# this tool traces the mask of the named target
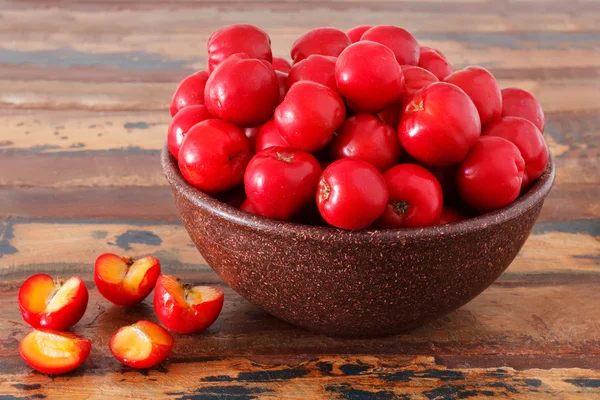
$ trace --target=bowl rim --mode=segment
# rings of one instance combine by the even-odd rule
[[[272,219],[245,212],[216,199],[194,187],[184,179],[179,170],[176,160],[171,154],[166,143],[161,152],[161,161],[163,172],[172,189],[178,192],[194,205],[206,211],[213,216],[238,226],[257,231],[267,232],[271,235],[276,234],[282,236],[298,236],[304,239],[312,239],[319,240],[335,238],[335,242],[370,242],[374,240],[388,241],[392,240],[415,239],[447,235],[457,235],[479,231],[497,225],[505,223],[527,212],[546,198],[555,180],[555,164],[554,159],[550,152],[548,162],[544,172],[527,191],[511,204],[500,209],[475,217],[444,225],[438,225],[419,228],[346,230],[332,227],[313,226]]]

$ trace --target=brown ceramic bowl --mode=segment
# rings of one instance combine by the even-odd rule
[[[346,231],[333,228],[309,226],[273,220],[246,213],[218,201],[189,185],[179,172],[176,162],[165,146],[162,153],[162,166],[187,231],[208,263],[225,282],[254,305],[283,320],[298,326],[331,335],[368,337],[392,334],[415,327],[462,306],[479,294],[498,278],[513,260],[530,234],[554,181],[555,167],[551,157],[545,172],[529,191],[508,207],[482,216],[452,224],[418,229]]]

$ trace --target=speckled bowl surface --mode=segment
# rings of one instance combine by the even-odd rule
[[[545,172],[530,190],[506,208],[478,217],[452,224],[418,229],[346,231],[333,228],[308,226],[269,219],[246,213],[218,201],[189,185],[179,172],[176,162],[165,146],[162,153],[162,166],[173,193],[175,202],[188,233],[208,263],[224,281],[254,305],[283,320],[301,327],[331,335],[368,337],[392,334],[415,327],[464,305],[493,283],[513,260],[529,236],[554,181],[555,167],[551,157]]]

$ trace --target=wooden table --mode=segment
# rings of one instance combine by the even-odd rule
[[[353,399],[442,399],[486,397],[555,399],[600,398],[600,39],[600,3],[571,0],[513,2],[489,0],[441,1],[337,1],[324,5],[316,1],[212,1],[204,3],[118,0],[66,2],[68,1],[0,1],[0,381],[0,399],[165,398],[181,399],[324,398]],[[468,305],[415,331],[378,340],[341,340],[304,332],[259,311],[223,284],[196,251],[181,224],[158,163],[169,120],[168,103],[177,81],[206,63],[205,39],[216,27],[235,22],[252,22],[270,33],[275,54],[285,56],[295,38],[311,27],[330,25],[345,29],[358,24],[394,23],[413,31],[421,43],[442,49],[456,67],[479,63],[489,68],[504,86],[520,86],[539,97],[547,114],[546,138],[557,162],[557,179],[535,231],[515,261],[496,283]],[[227,295],[221,318],[206,333],[190,336],[176,335],[176,345],[167,361],[155,369],[136,371],[121,365],[108,353],[107,342],[116,328],[142,318],[155,319],[150,302],[128,309],[113,307],[98,295],[91,278],[94,259],[103,252],[137,255],[154,254],[161,259],[164,269],[196,283],[218,285]],[[89,285],[91,297],[86,315],[73,331],[93,340],[92,354],[82,367],[67,376],[53,377],[33,372],[18,356],[18,341],[31,329],[20,318],[16,300],[19,285],[28,275],[39,272],[67,276],[79,273]]]

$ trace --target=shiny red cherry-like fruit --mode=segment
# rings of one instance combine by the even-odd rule
[[[424,46],[420,46],[420,54],[418,66],[427,70],[433,73],[439,80],[443,80],[449,75],[453,72],[453,68],[450,64],[446,58],[439,50],[430,47]]]
[[[337,57],[345,48],[351,44],[351,40],[344,32],[334,28],[328,27],[312,29],[300,37],[293,43],[291,51],[291,57],[295,64],[313,54]]]
[[[170,113],[173,118],[180,110],[188,106],[200,104],[205,104],[204,95],[206,83],[209,77],[209,72],[205,71],[199,71],[183,79],[179,84],[170,102]]]
[[[277,108],[274,115],[275,124],[281,136],[291,147],[310,152],[319,150],[329,143],[334,133],[343,124],[346,114],[345,106],[341,97],[333,90],[323,85],[309,81],[300,81],[293,85],[289,90],[284,100]]]
[[[464,202],[476,209],[483,212],[491,211],[509,205],[518,197],[521,190],[525,166],[525,162],[518,148],[512,143],[504,138],[492,136],[481,136],[473,146],[465,159],[460,165],[457,174],[456,180],[459,193]]]
[[[235,24],[223,27],[211,34],[207,42],[208,48],[208,66],[210,71],[214,70],[216,66],[233,54],[241,53],[245,53],[251,58],[264,60],[271,63],[272,59],[271,45],[271,41],[268,35],[262,30],[255,26],[247,24]]]
[[[255,213],[267,217],[283,220],[288,220],[313,201],[321,172],[321,168],[317,159],[309,153],[284,147],[271,147],[256,154],[249,163],[244,176],[244,184],[248,203],[252,204]]]
[[[279,82],[275,71],[269,63],[256,59],[250,58],[245,54],[235,54],[223,61],[215,68],[207,82],[205,90],[205,103],[210,113],[214,116],[242,126],[252,126],[259,125],[267,121],[271,117],[280,97],[280,91]]]
[[[525,162],[525,166],[522,185],[522,189],[528,188],[544,172],[549,157],[549,153],[547,145],[540,131],[531,121],[518,117],[504,117],[493,122],[486,127],[482,134],[486,136],[494,136],[501,137],[508,140],[518,148]]]
[[[535,124],[538,129],[543,133],[545,128],[545,118],[543,110],[538,100],[530,93],[524,90],[517,88],[506,88],[501,90],[502,98],[502,116],[509,116],[520,117],[528,120]]]
[[[502,112],[502,95],[498,84],[496,80],[490,72],[484,68],[479,66],[470,66],[460,70],[456,71],[448,76],[444,81],[455,85],[461,88],[471,99],[475,105],[479,114],[482,127],[484,127],[489,123],[499,118]]]
[[[399,162],[401,150],[396,131],[376,117],[370,114],[357,114],[348,118],[337,132],[329,146],[330,155],[333,159],[352,158],[356,158],[367,162],[374,166],[382,173]]]
[[[251,157],[250,143],[242,130],[232,123],[223,120],[209,119],[197,124],[189,130],[181,146],[178,157],[179,169],[186,180],[194,186],[205,192],[214,194],[223,192],[233,188],[242,182],[245,168]]]
[[[392,105],[400,99],[404,85],[404,75],[391,50],[382,44],[369,41],[360,41],[346,48],[337,59],[335,70],[335,74],[338,91],[347,99],[349,107],[356,112],[376,113]]]
[[[480,136],[481,128],[478,112],[473,102],[463,90],[452,84],[438,82],[430,85],[426,88],[412,96],[406,105],[399,124],[398,133],[402,147],[415,159],[428,166],[445,167],[459,163],[465,158],[468,151]]]
[[[443,206],[442,187],[433,174],[423,167],[415,164],[401,164],[393,167],[383,174],[389,193],[388,203],[384,212],[377,223],[380,228],[410,228],[430,226],[436,224],[440,217]]]
[[[375,167],[364,161],[352,158],[346,158],[335,162],[325,169],[320,179],[316,197],[319,212],[326,222],[336,227],[346,229],[363,229],[372,225],[382,214],[387,204],[389,195],[384,178]]]

